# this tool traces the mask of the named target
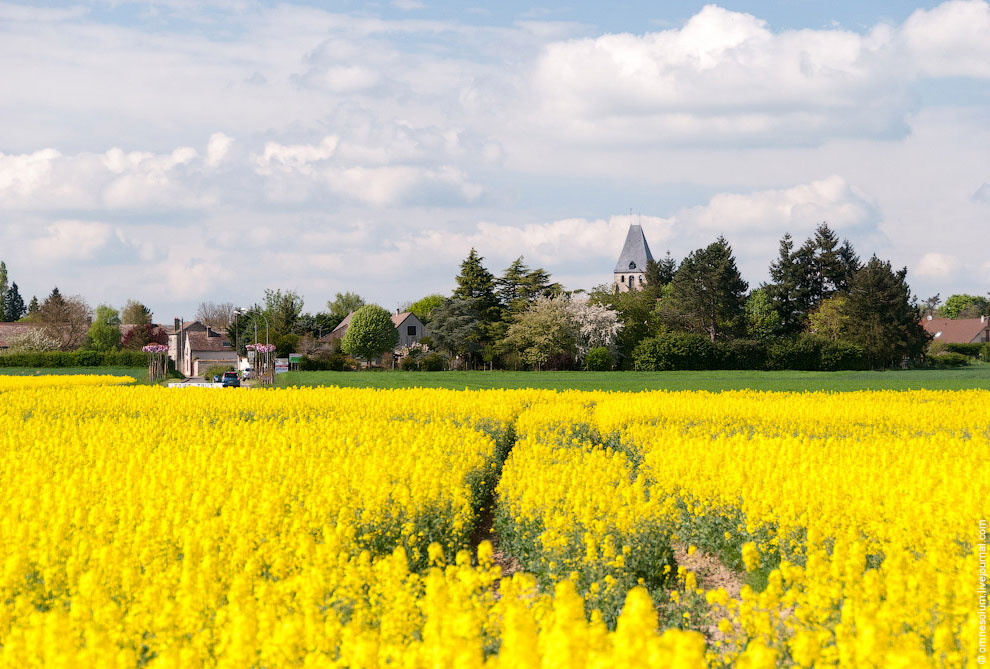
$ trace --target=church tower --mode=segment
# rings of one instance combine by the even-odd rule
[[[631,290],[640,290],[645,284],[645,274],[647,263],[654,260],[640,225],[630,225],[624,244],[614,271],[613,289],[617,292],[625,292]]]

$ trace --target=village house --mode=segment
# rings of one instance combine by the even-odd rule
[[[990,320],[986,316],[970,319],[956,319],[934,318],[929,316],[921,322],[925,330],[932,335],[934,342],[955,343],[983,343],[990,342]]]
[[[641,290],[646,283],[645,274],[648,263],[654,260],[641,225],[630,225],[624,244],[614,271],[613,288],[614,292],[627,292],[631,290]]]
[[[427,333],[427,329],[424,323],[413,313],[408,311],[402,312],[397,312],[391,315],[391,320],[399,335],[395,353],[419,342]],[[350,312],[333,331],[318,340],[322,343],[328,344],[336,340],[342,340],[350,324],[354,312]]]
[[[225,333],[221,333],[198,321],[182,322],[176,317],[172,329],[166,329],[169,342],[169,356],[175,364],[178,371],[186,376],[200,376],[205,369],[212,366],[229,366],[236,369],[238,365],[238,355]]]

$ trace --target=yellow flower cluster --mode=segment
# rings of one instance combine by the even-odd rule
[[[247,392],[112,386],[121,379],[0,378],[0,667],[65,666],[613,667],[618,666],[963,666],[974,657],[977,638],[975,545],[979,519],[990,517],[990,393],[984,391],[826,394],[593,393],[536,391],[289,389]],[[699,577],[674,565],[671,542],[678,540],[724,559],[747,580],[739,596],[698,588]],[[504,577],[491,544],[476,535],[494,497],[498,549],[518,560],[524,570]]]
[[[683,513],[679,534],[719,554],[733,548],[746,569],[766,572],[763,592],[744,586],[741,597],[723,607],[731,632],[722,651],[730,661],[746,648],[774,661],[803,666],[962,666],[977,655],[976,547],[980,520],[990,517],[989,391],[838,394],[690,393],[651,393],[621,402],[601,402],[596,409],[597,428],[641,453],[651,494],[678,499]]]
[[[22,375],[0,375],[0,392],[11,390],[24,390],[50,388],[64,388],[69,387],[123,385],[136,383],[135,379],[128,376],[100,375],[38,375],[32,376]]]

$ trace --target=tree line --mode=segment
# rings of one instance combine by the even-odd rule
[[[648,264],[643,289],[620,293],[613,284],[603,284],[588,291],[564,291],[544,269],[529,269],[521,257],[496,278],[473,248],[462,264],[451,296],[430,296],[411,307],[431,328],[430,346],[468,367],[583,369],[604,364],[626,369],[724,368],[880,368],[922,358],[928,338],[920,322],[923,306],[912,295],[906,280],[907,268],[897,269],[874,255],[865,261],[824,222],[798,247],[789,233],[780,240],[778,257],[769,266],[770,281],[752,289],[739,272],[732,248],[723,236],[677,261],[669,254]],[[949,299],[945,307],[961,313],[958,299]],[[587,354],[598,348],[590,361]]]
[[[974,295],[952,295],[943,304],[937,295],[921,302],[910,293],[906,268],[897,269],[875,255],[865,261],[824,222],[800,246],[786,233],[769,268],[769,281],[751,289],[738,270],[731,246],[723,236],[677,261],[671,254],[647,264],[643,289],[620,293],[612,283],[568,292],[543,268],[532,268],[520,256],[496,276],[474,248],[461,263],[450,295],[431,294],[404,306],[428,325],[429,335],[403,353],[410,363],[428,359],[428,368],[451,367],[521,369],[665,369],[711,367],[768,368],[880,368],[922,358],[929,340],[919,320],[928,315],[950,318],[973,317],[990,313],[990,300]],[[294,290],[268,289],[260,301],[243,310],[228,302],[202,302],[194,318],[223,333],[244,353],[246,344],[258,341],[274,343],[281,358],[293,352],[343,365],[344,353],[368,360],[396,346],[389,312],[350,292],[339,292],[317,313],[305,313],[303,298]],[[94,350],[139,349],[147,343],[168,341],[163,331],[152,324],[151,310],[131,299],[120,310],[103,303],[93,311],[80,296],[64,296],[56,287],[42,303],[34,298],[25,306],[16,283],[9,282],[5,264],[0,262],[0,307],[5,321],[23,320],[44,325],[16,343],[37,350],[89,348]],[[348,342],[327,343],[325,338],[351,313],[368,306]]]

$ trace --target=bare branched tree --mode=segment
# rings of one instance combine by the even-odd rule
[[[234,319],[235,304],[228,302],[217,303],[211,302],[201,302],[196,313],[195,319],[209,326],[215,330],[221,332],[225,332]]]
[[[72,350],[80,347],[90,326],[92,318],[92,310],[81,296],[62,297],[56,287],[40,308],[38,321],[43,325],[45,333],[50,337],[59,341],[61,350]]]

